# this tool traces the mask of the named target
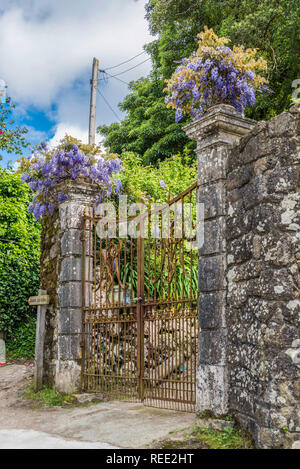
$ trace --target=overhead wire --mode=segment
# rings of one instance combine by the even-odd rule
[[[103,71],[105,74],[109,76],[109,78],[113,78],[123,83],[123,84],[127,84],[125,85],[129,86],[129,83],[117,77],[112,75],[105,71]],[[102,81],[102,80],[105,81],[108,79],[106,77],[102,79],[99,80]]]
[[[147,58],[147,59],[132,67],[128,69],[114,75],[111,75],[111,77],[115,77],[123,74],[128,72],[129,71],[130,71],[145,63],[150,60],[151,60],[151,58]]]
[[[142,51],[142,52],[136,55],[131,58],[116,65],[106,68],[106,70],[110,70],[116,68],[117,68],[122,65],[127,63],[140,56],[146,52],[147,51]]]
[[[138,57],[145,53],[145,51],[142,52],[129,59],[114,66],[110,67],[109,67],[105,70],[99,69],[99,72],[105,75],[104,77],[99,79],[99,81],[105,81],[109,78],[114,78],[119,81],[128,86],[130,84],[129,83],[119,78],[118,77],[118,76],[128,72],[149,61],[152,58],[147,58],[147,59],[139,63],[134,66],[113,75],[112,75],[106,71],[110,70],[118,67],[129,62],[137,57]],[[108,101],[98,88],[97,89],[97,90],[99,94],[105,102],[106,104],[117,119],[120,123],[122,121],[121,120]]]
[[[97,88],[97,90],[99,94],[105,102],[106,104],[113,113],[119,122],[121,122],[120,118],[119,117],[116,113],[112,107],[106,99],[104,95],[100,92],[99,88]]]

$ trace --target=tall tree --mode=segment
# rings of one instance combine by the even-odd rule
[[[164,101],[164,96],[163,89],[166,83],[161,79],[156,79],[152,76],[151,78],[143,78],[131,84],[130,87],[131,91],[120,105],[120,108],[128,114],[121,123],[114,123],[109,126],[99,126],[97,131],[106,137],[105,146],[109,147],[112,152],[121,154],[124,151],[132,151],[142,156],[142,160],[145,165],[157,162],[185,150],[194,148],[193,142],[190,142],[182,130],[182,123],[176,124],[174,120],[174,111],[166,108]]]
[[[154,71],[148,77],[131,84],[129,93],[119,107],[127,113],[125,119],[119,124],[98,127],[98,132],[105,136],[105,145],[113,151],[120,153],[124,150],[134,151],[141,155],[145,164],[165,158],[192,145],[187,139],[182,129],[187,120],[174,124],[174,111],[164,108],[164,94],[165,80],[171,77],[179,60],[190,55],[197,47],[197,34],[207,26],[214,29],[219,36],[229,37],[233,44],[259,49],[259,55],[263,56],[269,64],[268,77],[273,94],[259,96],[253,109],[246,109],[246,115],[257,120],[269,118],[290,107],[293,80],[300,77],[300,40],[299,36],[300,22],[300,0],[149,0],[146,6],[146,13],[151,33],[158,35],[156,39],[145,47],[151,57]]]
[[[247,116],[257,119],[269,118],[285,110],[290,104],[293,80],[300,76],[300,2],[296,0],[149,0],[146,6],[146,14],[152,33],[158,34],[159,51],[158,66],[165,78],[169,78],[174,69],[174,60],[178,60],[178,55],[186,56],[195,49],[195,36],[206,25],[211,28],[220,36],[228,37],[235,44],[259,49],[259,54],[265,58],[269,64],[268,71],[268,77],[273,94],[266,96],[260,96],[253,110],[248,109]]]

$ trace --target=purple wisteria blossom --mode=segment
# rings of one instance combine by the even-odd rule
[[[124,169],[119,158],[105,158],[101,156],[97,158],[95,162],[91,163],[90,159],[79,149],[77,145],[64,142],[64,145],[59,148],[53,155],[50,160],[46,158],[44,153],[40,154],[38,161],[34,158],[33,162],[29,167],[29,171],[21,176],[22,181],[28,183],[29,186],[36,194],[32,202],[29,206],[29,213],[33,213],[36,220],[40,219],[46,214],[52,214],[57,205],[64,202],[68,198],[67,194],[56,190],[57,185],[67,179],[75,180],[80,177],[88,179],[92,184],[96,184],[99,188],[99,193],[97,197],[97,202],[103,200],[104,197],[110,197],[114,190],[119,194],[123,188],[120,180],[114,177]],[[46,144],[41,145],[42,150],[47,151]]]
[[[170,80],[167,90],[169,94],[165,99],[165,103],[171,108],[176,109],[175,116],[176,124],[182,119],[184,114],[189,114],[194,118],[200,117],[210,106],[221,103],[231,104],[239,112],[244,113],[246,105],[254,106],[257,92],[272,92],[265,84],[257,85],[256,74],[251,70],[247,70],[243,67],[239,65],[234,65],[233,51],[228,46],[218,46],[214,48],[204,48],[202,57],[193,55],[189,58],[183,59]]]

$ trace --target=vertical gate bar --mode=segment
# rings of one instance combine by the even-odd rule
[[[105,283],[105,308],[106,306],[105,312],[103,328],[104,329],[102,337],[103,337],[103,360],[104,364],[103,371],[103,386],[106,393],[107,391],[107,336],[107,330],[109,326],[108,318],[109,314],[109,310],[108,309],[109,305],[108,296],[108,280],[110,272],[109,273],[108,260],[109,257],[108,252],[108,234],[106,234],[105,241],[105,251],[104,249],[105,257],[106,280]]]
[[[157,255],[157,246],[156,237],[153,238],[154,252],[154,277],[153,275],[154,283],[154,301],[156,304],[157,295],[157,282],[156,273]],[[156,196],[154,199],[154,206],[156,206]],[[157,309],[156,305],[155,303],[155,314],[157,310]],[[154,218],[154,224],[155,222],[155,216]]]
[[[90,318],[91,312],[88,308],[86,314],[88,322],[88,335],[86,355],[86,365],[88,374],[87,375],[87,388],[89,391],[90,385],[90,345],[91,327],[91,323]],[[89,306],[88,296],[89,294],[89,271],[86,267],[86,257],[84,260],[85,275],[86,277],[84,284],[84,306]],[[89,212],[88,208],[86,212],[87,216],[87,231],[86,229],[87,237],[87,252],[86,250],[87,258],[90,254],[90,227]]]
[[[166,247],[165,247],[167,255],[166,254],[167,262],[167,286],[168,284],[167,290],[166,297],[169,302],[170,298],[170,238],[169,240],[170,234],[170,221],[171,223],[170,214],[170,210],[168,210],[168,221],[167,219],[168,227],[168,237],[165,238]],[[167,332],[167,335],[165,339],[166,343],[167,354],[166,359],[170,371],[170,346],[169,342],[170,338],[170,314],[172,314],[172,307],[171,303],[168,307],[169,309],[168,314],[165,319],[166,328]],[[167,380],[168,376],[165,376],[164,391],[165,389],[165,398],[170,400],[170,384]],[[170,191],[168,191],[168,204],[170,201]]]
[[[124,286],[124,289],[122,289],[123,299],[123,304],[125,305],[127,304],[126,287],[127,282],[126,271],[126,238],[121,239],[121,246],[122,248],[120,252],[120,263],[119,267],[121,282]],[[121,376],[120,359],[119,361],[120,355],[120,339],[122,339],[123,349],[124,363],[126,363],[125,358],[125,344],[126,344],[124,335],[124,331],[125,321],[128,320],[128,310],[124,308],[123,313],[123,318],[122,318],[124,322],[120,322],[118,326],[117,333],[118,337],[117,354],[117,372],[119,376]],[[123,279],[121,276],[121,272],[122,264],[124,269],[123,274]],[[120,382],[124,384],[124,380],[120,379]],[[124,365],[127,367],[127,375],[128,373],[128,365]],[[123,262],[122,259],[122,251],[123,253]],[[120,237],[120,232],[119,235]]]
[[[92,253],[93,257],[89,257],[88,262],[89,269],[91,269],[90,263],[93,259],[93,267],[92,269],[93,277],[91,281],[91,294],[92,296],[90,305],[93,305],[93,316],[94,314],[93,323],[93,356],[94,354],[93,367],[94,374],[93,381],[93,389],[96,389],[96,384],[97,376],[96,378],[98,368],[97,365],[97,353],[96,355],[97,347],[97,337],[96,314],[96,291],[95,287],[96,281],[96,240],[97,242],[96,235],[96,229],[94,220],[93,218],[92,225],[92,249],[93,249]],[[91,218],[93,214],[93,210],[91,210]]]
[[[144,309],[143,305],[144,299],[144,221],[143,216],[139,224],[139,228],[137,244],[137,261],[138,265],[137,272],[138,278],[137,287],[138,293],[137,291],[138,301],[137,307],[138,327],[138,366],[139,388],[139,396],[142,402],[144,399],[144,316]]]
[[[96,289],[97,285],[96,274],[97,252],[97,243],[96,224],[94,219],[93,221],[94,239],[93,254],[94,258],[93,265],[93,306],[95,309],[96,311]]]
[[[141,239],[141,268],[140,272],[141,276],[140,291],[140,297],[142,298],[140,310],[141,318],[141,366],[142,364],[141,372],[142,370],[141,377],[141,388],[142,402],[144,399],[144,381],[145,367],[144,344],[144,336],[145,328],[144,324],[145,324],[144,320],[145,310],[144,304],[145,296],[145,265],[145,219],[143,216],[141,224],[141,233],[140,231]]]
[[[95,241],[95,268],[94,272],[95,280],[94,278],[95,283],[94,294],[95,312],[95,316],[96,324],[95,322],[96,334],[96,345],[95,343],[97,353],[96,362],[97,364],[98,376],[95,377],[95,389],[97,390],[99,387],[99,376],[101,372],[100,364],[99,343],[99,312],[96,307],[99,307],[97,303],[97,256],[98,258],[97,251],[97,234],[96,230],[97,226],[95,219],[94,219]],[[96,210],[94,215],[96,216]],[[101,293],[101,288],[100,291]]]
[[[181,258],[183,262],[183,267],[184,265],[184,235],[185,227],[184,214],[185,216],[184,209],[184,197],[182,197],[181,202],[182,223],[181,242]],[[182,290],[182,299],[184,298],[185,292],[185,275],[183,275]],[[184,305],[181,306],[184,307]]]
[[[193,256],[192,241],[193,221],[192,201],[192,198],[193,192],[190,192],[189,196],[190,212],[190,230],[191,228],[190,237],[191,241],[190,242],[190,292],[189,296],[191,300],[192,299],[193,285]],[[190,308],[192,312],[192,303],[190,303]]]
[[[102,327],[101,320],[103,313],[103,309],[102,311],[103,305],[102,306],[103,289],[104,263],[102,258],[103,242],[102,236],[99,239],[99,286],[98,284],[99,292],[99,305],[97,305],[99,309],[98,324],[98,339],[97,344],[98,348],[99,360],[98,358],[100,374],[104,373],[103,372],[102,359],[103,361],[102,346]],[[98,389],[102,390],[102,383],[103,377],[99,375],[98,382]],[[102,232],[101,219],[99,222],[101,228],[99,232]]]
[[[151,206],[150,199],[148,199],[148,223],[147,227],[148,231],[148,276],[148,289],[147,300],[149,303],[151,295],[151,293],[150,295],[151,289],[151,277],[150,273],[151,265]]]
[[[82,221],[82,234],[81,238],[82,244],[82,330],[81,335],[82,333],[81,340],[81,361],[82,359],[81,368],[81,391],[83,391],[85,386],[84,385],[85,363],[85,308],[84,310],[85,304],[85,275],[86,277],[85,268],[85,261],[86,241],[85,234],[86,218],[86,213],[84,210]]]
[[[144,296],[144,263],[145,259],[144,252],[145,245],[144,234],[144,220],[142,216],[139,226],[137,244],[137,296],[138,298],[137,303],[138,335],[138,366],[139,388],[139,396],[142,402],[144,399],[144,310],[143,306]]]
[[[91,252],[91,226],[90,211],[88,207],[87,211],[88,221],[88,245],[87,252],[88,264],[85,258],[85,262],[87,265],[87,273],[86,277],[87,281],[85,287],[85,300],[86,306],[90,307],[91,304],[90,299],[90,274],[89,263]],[[87,358],[88,373],[87,382],[87,387],[89,391],[91,388],[90,384],[92,379],[91,374],[91,359],[92,361],[91,349],[93,341],[92,340],[93,325],[92,316],[93,314],[91,310],[89,309],[87,314],[89,323],[89,329],[88,340],[87,353],[88,351]]]
[[[158,347],[158,341],[159,333],[158,329],[159,325],[157,305],[156,307],[154,324],[154,328],[155,348],[155,379],[153,383],[153,398],[156,402],[157,398],[158,388],[157,386],[158,382],[158,368],[159,364]]]
[[[133,299],[134,295],[133,288],[133,262],[134,250],[133,248],[134,238],[130,237],[130,275],[131,293],[131,297],[130,304],[131,302],[130,313],[130,320],[133,314],[136,322],[136,327],[134,323],[132,325],[133,329],[131,337],[128,342],[128,345],[127,349],[128,353],[128,358],[129,362],[132,367],[133,371],[135,371],[135,357],[132,352],[133,352],[134,340],[135,326],[137,329],[137,306],[133,308]],[[134,389],[135,398],[137,393],[136,388],[136,382],[131,380],[131,393]],[[132,373],[134,377],[136,373]],[[138,368],[138,362],[137,365]],[[129,330],[129,325],[128,328]]]

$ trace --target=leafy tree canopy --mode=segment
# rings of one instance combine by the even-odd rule
[[[5,104],[0,104],[0,151],[5,151],[8,153],[22,154],[22,149],[29,144],[25,141],[24,135],[27,133],[27,129],[24,127],[22,128],[14,125],[14,122],[11,118],[12,111],[14,107],[9,98]],[[2,159],[1,152],[0,154],[0,160]]]
[[[153,77],[147,78],[143,78],[135,82],[130,85],[131,92],[126,97],[124,101],[120,104],[120,108],[128,114],[121,123],[114,123],[109,126],[99,126],[97,131],[106,137],[105,146],[110,148],[111,152],[120,154],[125,151],[134,152],[142,156],[143,164],[155,163],[160,159],[164,159],[186,149],[194,148],[193,142],[190,142],[185,134],[182,130],[182,124],[176,124],[174,121],[175,111],[166,108],[163,89],[165,85],[164,80]]]
[[[32,198],[32,194],[27,184],[22,184],[20,175],[9,169],[0,169],[0,330],[7,331],[9,338],[19,324],[28,322],[34,312],[28,305],[28,297],[37,293],[39,286],[39,251],[40,225],[33,222],[33,216],[28,214],[28,205]]]
[[[146,6],[146,15],[152,32],[159,35],[157,41],[159,53],[157,65],[165,79],[169,78],[174,70],[174,61],[188,56],[195,48],[196,36],[206,25],[211,28],[220,36],[228,37],[234,44],[259,49],[259,53],[268,61],[268,78],[273,94],[269,96],[262,96],[258,99],[254,110],[248,110],[248,116],[257,119],[271,118],[291,105],[292,81],[300,76],[300,39],[299,35],[300,21],[300,3],[296,0],[149,0]]]
[[[119,107],[127,114],[123,122],[97,128],[98,132],[105,136],[105,145],[114,152],[121,153],[125,150],[136,152],[142,156],[144,164],[153,163],[192,146],[181,129],[186,122],[181,120],[180,124],[174,124],[174,110],[164,108],[164,95],[165,80],[170,78],[182,58],[190,55],[197,48],[197,34],[203,30],[205,25],[213,29],[220,36],[228,37],[234,44],[259,49],[259,54],[269,63],[266,77],[269,81],[273,94],[258,96],[254,109],[246,108],[246,115],[258,120],[267,119],[285,110],[291,105],[292,81],[300,76],[300,62],[299,58],[300,44],[299,32],[300,24],[300,3],[296,0],[149,0],[146,6],[146,14],[151,32],[157,35],[156,39],[145,47],[152,59],[153,70],[149,77],[130,84],[130,92]]]
[[[131,200],[137,202],[142,199],[160,202],[166,202],[170,197],[171,199],[182,192],[196,181],[197,173],[197,164],[191,157],[191,151],[185,150],[183,157],[179,154],[166,159],[160,162],[156,166],[150,165],[145,167],[140,156],[132,152],[124,152],[122,156],[122,163],[125,169],[120,175],[125,194],[129,195]]]

